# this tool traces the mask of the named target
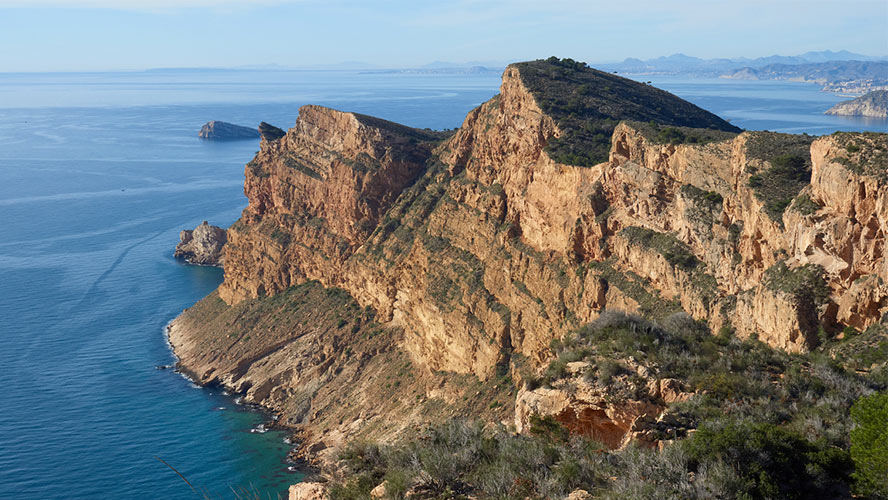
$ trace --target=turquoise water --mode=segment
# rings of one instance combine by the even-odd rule
[[[466,113],[498,91],[499,75],[412,75],[335,72],[184,71],[178,72],[75,74],[0,74],[0,337],[0,384],[6,390],[0,408],[0,499],[198,498],[158,457],[169,463],[195,484],[212,490],[217,498],[232,498],[229,487],[253,487],[267,495],[281,493],[301,476],[289,470],[284,458],[290,447],[281,432],[250,433],[266,417],[235,405],[231,397],[212,389],[199,389],[172,371],[154,368],[174,362],[163,335],[164,325],[180,311],[213,290],[223,278],[218,269],[184,266],[170,257],[181,228],[192,228],[204,220],[227,227],[247,204],[242,192],[243,166],[254,155],[259,142],[207,143],[195,139],[201,124],[213,118],[251,126],[265,120],[286,129],[293,124],[300,104],[315,103],[370,114],[420,127],[449,128],[460,126]],[[747,128],[819,133],[846,130],[885,130],[885,122],[854,121],[819,114],[840,99],[804,84],[667,79],[654,82]]]

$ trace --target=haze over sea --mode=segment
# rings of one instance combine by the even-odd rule
[[[458,127],[468,111],[498,92],[499,73],[438,75],[361,73],[352,71],[173,71],[122,73],[0,74],[0,259],[0,382],[6,391],[0,413],[0,499],[198,498],[179,477],[154,457],[167,461],[195,484],[210,489],[220,497],[233,497],[228,486],[254,486],[262,492],[281,493],[301,476],[286,469],[284,433],[250,433],[266,417],[239,407],[218,389],[198,389],[173,371],[154,368],[175,362],[164,339],[164,325],[179,312],[213,290],[223,278],[219,269],[184,266],[171,258],[180,231],[206,220],[224,227],[236,220],[246,203],[242,190],[243,167],[258,148],[258,141],[207,143],[196,139],[201,124],[213,119],[254,126],[263,120],[286,129],[294,123],[299,105],[311,103],[374,115],[413,126],[440,129]],[[827,116],[822,112],[843,98],[820,92],[818,86],[800,83],[641,77],[745,128],[823,135],[838,130],[887,131],[888,122]]]

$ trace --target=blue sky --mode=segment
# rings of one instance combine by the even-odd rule
[[[754,57],[777,54],[793,55],[813,50],[848,50],[869,55],[888,55],[888,0],[688,0],[682,1],[472,0],[439,1],[263,0],[0,0],[0,72],[27,71],[138,69],[157,67],[227,67],[262,64],[302,67],[346,61],[361,61],[384,67],[416,66],[435,61],[516,61],[555,55],[593,62],[617,61],[627,57],[650,58],[679,52],[700,57]]]

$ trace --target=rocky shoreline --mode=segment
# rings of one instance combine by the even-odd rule
[[[198,374],[190,369],[187,363],[183,363],[178,354],[171,337],[176,326],[177,317],[170,321],[164,328],[165,338],[172,354],[176,357],[174,364],[170,366],[164,366],[163,369],[173,368],[176,373],[189,382],[205,389],[221,388],[233,399],[233,403],[249,410],[259,412],[265,417],[263,423],[257,428],[251,429],[251,432],[283,431],[286,435],[285,442],[292,445],[290,450],[287,454],[286,461],[290,470],[297,470],[304,474],[306,478],[316,477],[324,464],[317,461],[303,444],[306,440],[302,432],[293,425],[288,425],[282,418],[282,413],[272,406],[250,401],[245,393],[238,392],[235,387],[224,383],[209,383],[202,381]],[[177,338],[183,335],[187,335],[187,332],[176,332]]]

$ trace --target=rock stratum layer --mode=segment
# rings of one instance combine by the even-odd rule
[[[529,408],[549,408],[567,424],[603,436],[613,447],[625,444],[627,435],[644,435],[636,420],[656,421],[663,408],[680,393],[678,383],[651,380],[644,400],[622,402],[594,395],[515,390],[552,358],[550,343],[611,308],[659,318],[679,311],[743,338],[753,336],[787,351],[805,351],[846,326],[865,329],[888,312],[888,261],[883,257],[888,223],[888,141],[885,134],[838,134],[818,138],[763,132],[743,132],[695,106],[649,86],[580,67],[541,61],[508,66],[498,95],[469,113],[460,129],[449,136],[316,106],[304,106],[293,129],[264,134],[260,151],[244,170],[248,207],[228,232],[224,282],[216,293],[182,314],[172,325],[170,337],[183,367],[202,383],[221,382],[286,415],[290,424],[302,426],[311,453],[356,435],[391,436],[403,428],[443,415],[477,415],[524,425]],[[602,144],[610,148],[606,161],[591,165],[575,152],[584,144]],[[622,86],[606,105],[590,97],[618,85]]]

